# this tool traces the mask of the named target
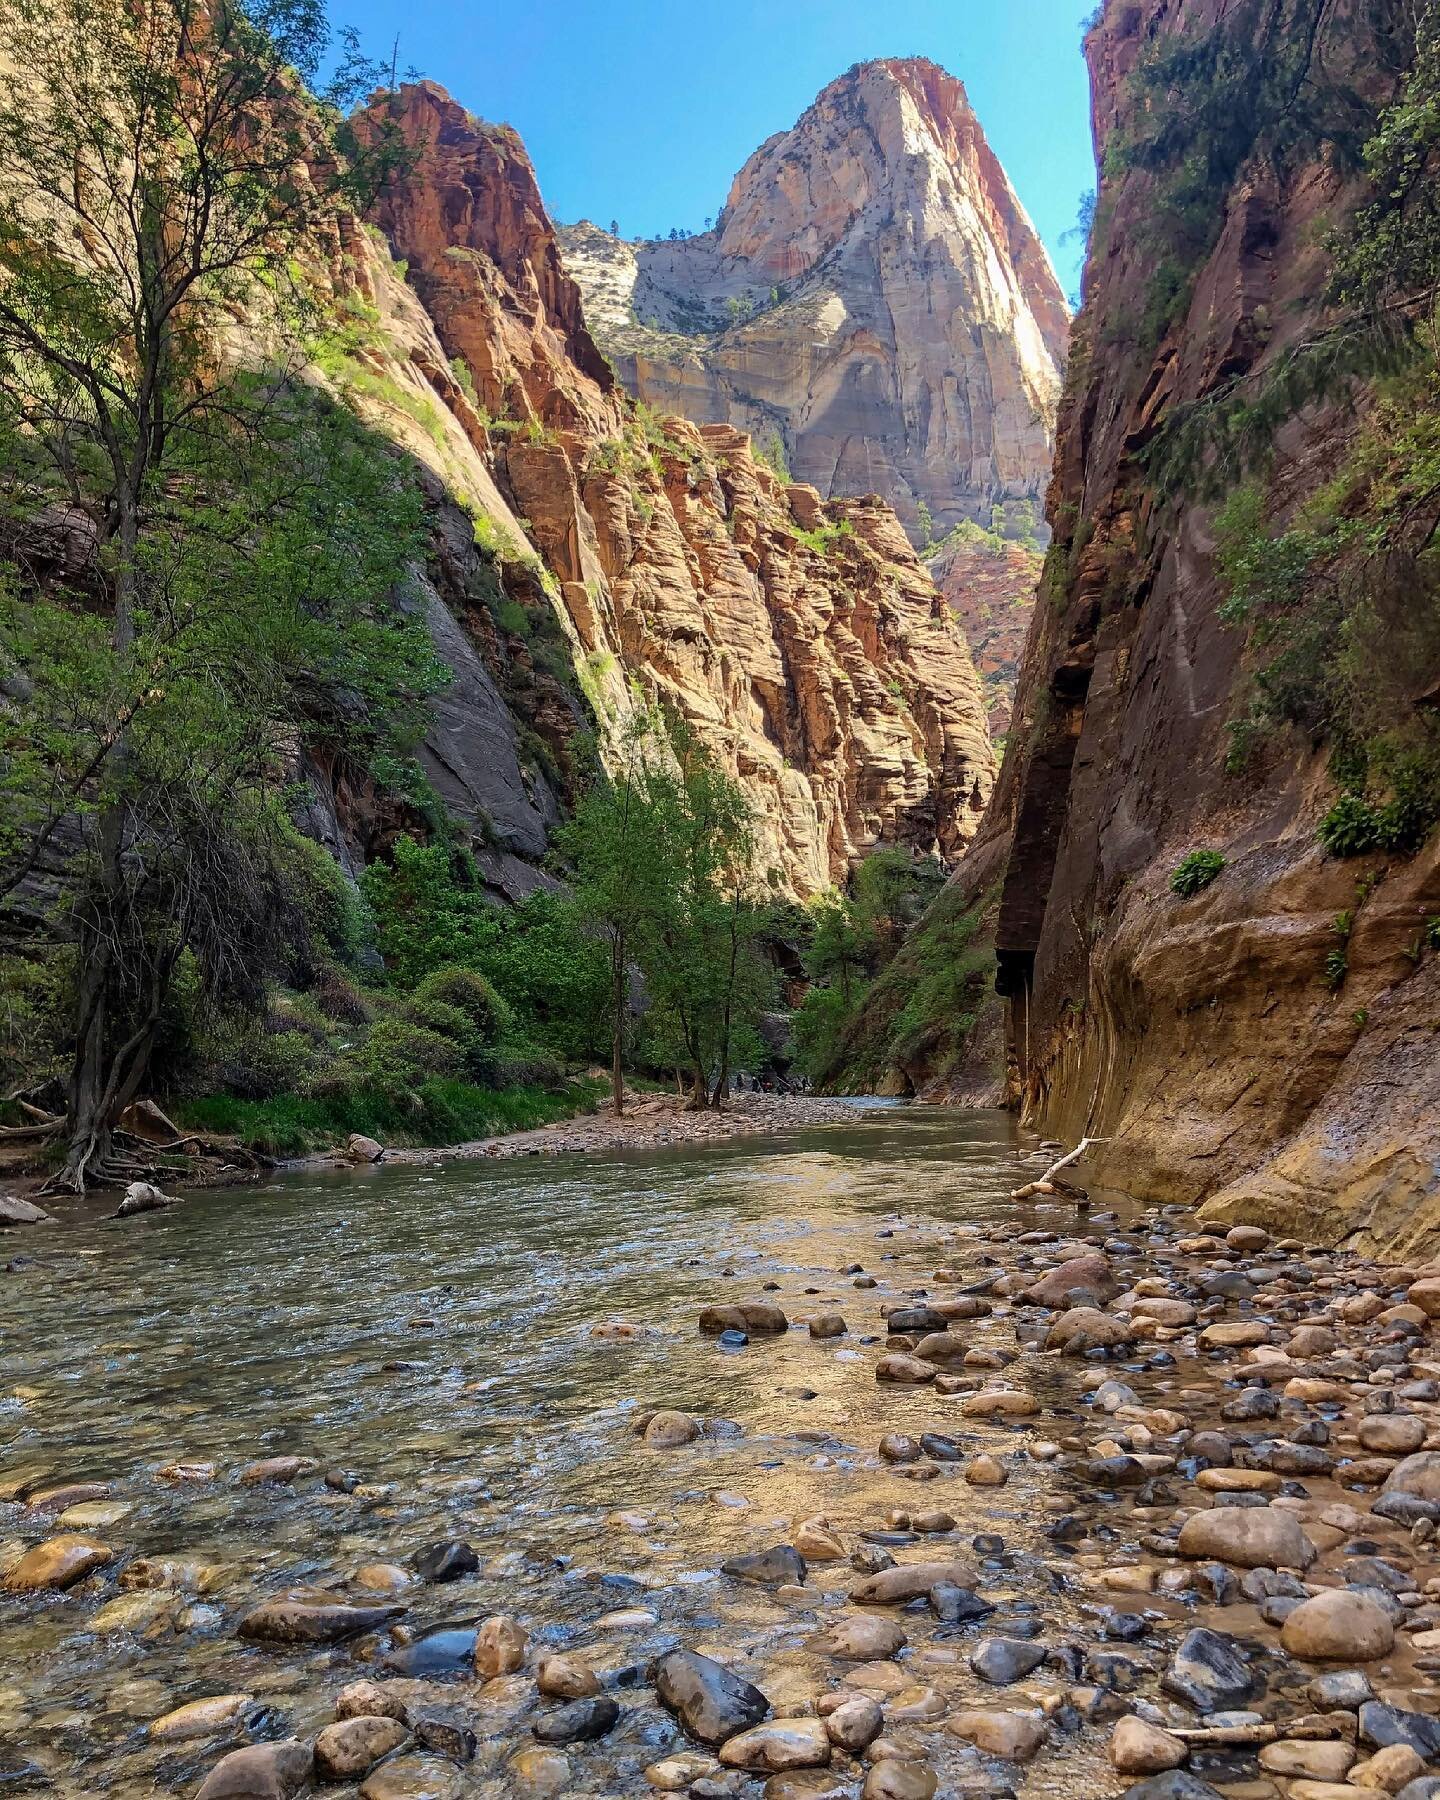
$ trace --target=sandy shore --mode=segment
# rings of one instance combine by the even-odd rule
[[[671,1095],[638,1094],[627,1097],[625,1114],[616,1119],[608,1099],[598,1112],[532,1130],[441,1148],[386,1150],[385,1162],[410,1163],[461,1158],[508,1158],[641,1149],[770,1134],[822,1124],[852,1122],[857,1117],[854,1103],[832,1098],[745,1093],[735,1095],[722,1111],[691,1112]]]

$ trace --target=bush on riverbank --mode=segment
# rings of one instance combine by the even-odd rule
[[[580,1076],[549,1088],[530,1084],[494,1089],[459,1080],[432,1078],[421,1083],[408,1103],[383,1090],[362,1088],[325,1099],[285,1093],[265,1100],[247,1100],[224,1094],[190,1100],[177,1109],[186,1129],[235,1137],[244,1145],[267,1156],[292,1157],[333,1146],[357,1132],[389,1145],[424,1147],[454,1144],[538,1127],[594,1110],[605,1083]]]

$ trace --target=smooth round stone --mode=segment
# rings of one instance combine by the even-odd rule
[[[963,1477],[968,1485],[976,1487],[995,1487],[1007,1485],[1009,1471],[995,1458],[987,1454],[975,1456],[964,1468]]]
[[[878,1736],[884,1724],[884,1715],[880,1703],[867,1696],[856,1696],[842,1702],[825,1716],[825,1727],[834,1745],[853,1754],[858,1754]]]
[[[684,1446],[696,1440],[700,1434],[699,1425],[689,1415],[673,1410],[661,1410],[653,1415],[645,1428],[644,1441],[652,1448],[664,1449]]]
[[[779,1773],[787,1770],[825,1766],[831,1760],[832,1746],[823,1721],[804,1718],[774,1720],[754,1727],[731,1738],[720,1747],[719,1756],[723,1765],[755,1773]]]
[[[1361,1447],[1369,1452],[1381,1455],[1407,1456],[1419,1450],[1425,1441],[1426,1429],[1425,1422],[1416,1415],[1398,1413],[1387,1415],[1383,1414],[1365,1418],[1360,1421],[1357,1435]]]
[[[397,1592],[411,1585],[413,1578],[408,1570],[396,1564],[376,1563],[364,1565],[356,1570],[351,1585],[366,1592],[383,1593]]]
[[[847,1554],[843,1543],[824,1518],[816,1517],[802,1521],[795,1529],[793,1545],[797,1552],[809,1562],[843,1561]]]
[[[1357,1759],[1354,1747],[1342,1742],[1283,1741],[1262,1747],[1259,1757],[1260,1767],[1268,1773],[1291,1777],[1341,1783]]]
[[[487,1678],[510,1674],[522,1667],[528,1646],[528,1635],[522,1625],[508,1615],[496,1615],[484,1620],[477,1629],[473,1656],[476,1670]]]
[[[1200,1560],[1215,1560],[1246,1568],[1308,1568],[1315,1559],[1315,1548],[1291,1514],[1277,1508],[1267,1506],[1254,1508],[1224,1507],[1193,1515],[1182,1528],[1177,1542],[1180,1555]]]
[[[1112,1736],[1110,1751],[1111,1762],[1119,1773],[1127,1775],[1154,1775],[1178,1768],[1187,1760],[1188,1752],[1185,1744],[1163,1730],[1132,1715],[1119,1721]]]
[[[600,1693],[600,1681],[592,1666],[580,1656],[566,1653],[551,1653],[540,1658],[537,1669],[537,1685],[541,1693],[553,1698],[572,1700],[590,1697]]]
[[[359,1790],[360,1800],[454,1800],[462,1793],[462,1778],[459,1771],[448,1760],[428,1755],[404,1755],[383,1764],[369,1775]],[[557,1795],[563,1791],[559,1786],[546,1790],[548,1795]]]
[[[133,1510],[133,1506],[127,1502],[108,1500],[95,1500],[73,1504],[58,1515],[56,1524],[69,1530],[83,1532],[104,1529],[122,1522]]]
[[[321,1779],[340,1782],[361,1779],[385,1756],[405,1742],[409,1735],[406,1725],[393,1717],[361,1715],[340,1720],[325,1727],[318,1735],[314,1748],[316,1770]]]
[[[65,1590],[77,1583],[93,1571],[110,1563],[114,1553],[108,1545],[87,1537],[64,1535],[47,1540],[24,1554],[9,1570],[0,1584],[7,1592],[18,1593]]]
[[[897,1758],[875,1763],[868,1772],[862,1791],[862,1800],[933,1800],[939,1784],[935,1770],[923,1761]]]
[[[1281,1633],[1281,1645],[1289,1655],[1305,1660],[1328,1660],[1350,1662],[1371,1662],[1389,1654],[1394,1647],[1394,1629],[1390,1617],[1376,1602],[1359,1593],[1339,1589],[1330,1590],[1300,1604],[1286,1617]]]
[[[665,1793],[681,1793],[687,1791],[695,1782],[720,1773],[720,1764],[714,1758],[696,1754],[680,1754],[665,1758],[649,1766],[644,1772],[645,1779],[652,1788]]]
[[[858,1662],[884,1661],[894,1657],[906,1646],[906,1633],[891,1619],[854,1613],[838,1619],[828,1627],[819,1640],[819,1649],[838,1660]]]
[[[1048,1723],[1039,1712],[967,1710],[956,1714],[946,1721],[946,1730],[952,1735],[975,1746],[986,1754],[1014,1761],[1027,1762],[1037,1754],[1048,1736]]]
[[[147,1734],[156,1741],[171,1742],[222,1735],[235,1727],[254,1703],[253,1695],[241,1693],[217,1696],[186,1703],[152,1722]]]

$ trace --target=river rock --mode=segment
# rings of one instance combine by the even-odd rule
[[[1008,1481],[1008,1471],[998,1459],[986,1453],[972,1458],[963,1470],[963,1477],[967,1484],[973,1487],[997,1487],[1006,1485]]]
[[[935,1365],[907,1354],[897,1353],[883,1356],[876,1365],[875,1376],[877,1381],[901,1384],[920,1385],[933,1381],[937,1372]]]
[[[32,1203],[16,1196],[0,1196],[0,1228],[57,1223],[54,1217]]]
[[[0,1585],[6,1592],[17,1593],[67,1590],[94,1570],[107,1565],[113,1560],[114,1553],[109,1546],[97,1540],[77,1535],[63,1535],[49,1539],[26,1552],[9,1570]]]
[[[350,1160],[359,1164],[374,1164],[380,1162],[385,1153],[384,1147],[377,1140],[360,1133],[352,1133],[347,1140],[346,1153]]]
[[[843,1701],[825,1716],[825,1728],[833,1744],[849,1753],[859,1755],[879,1734],[885,1722],[881,1705],[873,1698],[861,1695]]]
[[[1042,1409],[1039,1401],[1027,1391],[1018,1389],[994,1389],[970,1395],[961,1401],[960,1411],[964,1417],[988,1419],[999,1418],[1024,1419],[1038,1416]]]
[[[695,1441],[700,1435],[699,1425],[691,1416],[677,1410],[662,1409],[651,1416],[645,1427],[644,1442],[652,1448],[663,1449],[680,1447]]]
[[[1225,1800],[1223,1796],[1211,1785],[1181,1769],[1149,1777],[1127,1789],[1119,1800]]]
[[[1119,1291],[1110,1263],[1099,1251],[1087,1253],[1064,1263],[1044,1276],[1026,1291],[1025,1297],[1032,1303],[1057,1310],[1073,1309],[1083,1304],[1097,1310],[1116,1297]]]
[[[477,1571],[480,1565],[479,1556],[472,1546],[462,1541],[453,1540],[432,1545],[423,1550],[416,1559],[416,1571],[421,1579],[434,1584],[444,1584],[458,1580]]]
[[[1343,1742],[1283,1741],[1262,1747],[1259,1757],[1260,1767],[1268,1773],[1289,1777],[1338,1783],[1343,1781],[1356,1760],[1356,1753],[1352,1746]]]
[[[660,1657],[655,1669],[655,1688],[661,1702],[697,1741],[712,1747],[765,1720],[771,1709],[767,1697],[757,1688],[714,1660],[694,1652],[678,1649]]]
[[[737,1330],[754,1333],[783,1333],[788,1330],[788,1318],[779,1306],[767,1302],[745,1301],[706,1307],[700,1315],[699,1330],[708,1335],[718,1335],[727,1330]]]
[[[1348,1670],[1327,1672],[1318,1676],[1309,1683],[1306,1692],[1311,1703],[1320,1711],[1348,1710],[1356,1712],[1375,1697],[1369,1678],[1362,1671]]]
[[[253,1695],[242,1693],[217,1696],[189,1702],[169,1712],[152,1722],[147,1731],[151,1739],[163,1742],[173,1742],[218,1736],[230,1732],[238,1725],[254,1702]]]
[[[777,1773],[792,1769],[823,1767],[830,1762],[832,1746],[823,1721],[811,1718],[776,1719],[757,1725],[732,1737],[721,1745],[718,1755],[723,1765],[755,1773]]]
[[[1202,1714],[1237,1709],[1257,1695],[1262,1684],[1252,1674],[1235,1638],[1203,1627],[1190,1631],[1179,1645],[1160,1685],[1166,1692],[1186,1702]]]
[[[1440,1720],[1427,1715],[1390,1706],[1378,1701],[1369,1701],[1360,1708],[1358,1721],[1360,1741],[1379,1749],[1395,1744],[1406,1744],[1427,1761],[1440,1757]]]
[[[777,1586],[788,1583],[803,1584],[808,1570],[804,1558],[792,1546],[782,1545],[763,1551],[729,1558],[721,1564],[721,1571],[732,1578],[763,1586]]]
[[[294,1738],[278,1742],[251,1746],[230,1753],[217,1764],[199,1789],[196,1800],[292,1800],[310,1781],[313,1765],[312,1752],[307,1745]]]
[[[538,1691],[547,1697],[571,1700],[586,1698],[599,1693],[601,1684],[593,1667],[578,1654],[554,1652],[540,1657],[536,1674]]]
[[[815,1316],[809,1322],[809,1334],[815,1339],[827,1339],[847,1335],[848,1328],[844,1317],[834,1312]]]
[[[1127,1775],[1147,1775],[1161,1773],[1181,1767],[1188,1758],[1187,1745],[1158,1727],[1132,1715],[1120,1720],[1116,1726],[1110,1743],[1110,1759],[1117,1772]]]
[[[690,1789],[694,1783],[720,1773],[720,1765],[716,1759],[694,1753],[685,1752],[664,1758],[644,1770],[646,1783],[658,1791],[668,1793],[682,1793]]]
[[[862,1800],[933,1800],[938,1788],[938,1775],[926,1762],[910,1758],[885,1758],[872,1766],[866,1777],[862,1792]]]
[[[1407,1457],[1394,1468],[1384,1483],[1385,1492],[1407,1494],[1425,1501],[1440,1502],[1440,1451],[1423,1451]]]
[[[917,1358],[944,1367],[963,1363],[970,1349],[964,1339],[945,1331],[926,1334],[917,1342],[914,1353]]]
[[[1052,1325],[1045,1341],[1047,1349],[1059,1349],[1064,1356],[1080,1357],[1095,1349],[1111,1349],[1129,1343],[1133,1336],[1132,1328],[1123,1320],[1090,1307],[1079,1307],[1066,1312]]]
[[[532,1727],[533,1735],[541,1742],[558,1745],[594,1740],[609,1733],[616,1725],[620,1716],[619,1704],[610,1695],[600,1695],[575,1700],[535,1721]]]
[[[794,1546],[797,1553],[807,1561],[820,1563],[845,1560],[847,1553],[843,1542],[822,1517],[803,1520],[795,1529]]]
[[[961,1561],[902,1563],[879,1571],[863,1580],[850,1590],[850,1601],[860,1605],[898,1605],[928,1595],[931,1589],[947,1584],[969,1589],[974,1587],[976,1572],[972,1565]]]
[[[523,1666],[528,1646],[528,1634],[520,1623],[508,1615],[494,1615],[487,1618],[477,1627],[473,1655],[474,1666],[479,1674],[488,1679],[513,1673]]]
[[[1394,1629],[1390,1616],[1377,1602],[1358,1592],[1333,1588],[1299,1604],[1286,1618],[1281,1632],[1281,1644],[1289,1655],[1305,1660],[1321,1661],[1372,1662],[1391,1653],[1394,1643]]]
[[[429,1633],[409,1644],[403,1645],[390,1652],[384,1660],[384,1668],[398,1676],[421,1679],[472,1673],[474,1668],[475,1630],[447,1629]]]
[[[974,1673],[991,1685],[1010,1685],[1032,1673],[1045,1659],[1047,1652],[1043,1645],[1031,1641],[999,1638],[989,1638],[981,1641],[970,1653],[968,1661]]]
[[[887,1660],[897,1655],[906,1645],[906,1633],[889,1618],[856,1614],[842,1617],[831,1623],[817,1641],[822,1652],[838,1660],[862,1663]]]
[[[1440,1784],[1425,1781],[1425,1762],[1409,1745],[1398,1744],[1381,1749],[1365,1762],[1353,1766],[1346,1778],[1358,1788],[1369,1793],[1403,1794],[1413,1800],[1428,1800],[1425,1789],[1433,1796]],[[1414,1794],[1413,1787],[1422,1787],[1421,1795]]]
[[[463,1790],[463,1777],[449,1762],[439,1757],[420,1754],[405,1754],[383,1763],[371,1773],[359,1790],[360,1800],[456,1800]],[[545,1792],[554,1796],[564,1790],[552,1788]]]
[[[258,1460],[242,1468],[237,1477],[239,1485],[287,1485],[302,1475],[313,1473],[319,1466],[315,1459],[293,1455],[281,1455]]]
[[[1180,1555],[1198,1560],[1216,1560],[1244,1568],[1308,1568],[1317,1554],[1314,1546],[1291,1514],[1278,1508],[1264,1507],[1219,1507],[1192,1516],[1182,1527],[1177,1543]]]
[[[1407,1300],[1432,1319],[1440,1318],[1440,1277],[1430,1276],[1421,1279],[1411,1285],[1407,1292]]]
[[[406,1610],[400,1605],[356,1606],[316,1596],[285,1596],[260,1604],[240,1621],[237,1634],[248,1641],[266,1643],[332,1643],[381,1628]]]
[[[932,1307],[921,1305],[901,1306],[890,1308],[884,1316],[888,1333],[915,1336],[946,1332],[949,1322],[944,1314]]]
[[[1197,1318],[1197,1309],[1192,1303],[1164,1296],[1146,1296],[1137,1300],[1130,1309],[1133,1318],[1149,1318],[1159,1325],[1169,1328],[1182,1328],[1194,1324]]]
[[[1357,1435],[1362,1448],[1372,1453],[1405,1457],[1418,1451],[1425,1441],[1426,1429],[1424,1421],[1416,1415],[1403,1413],[1373,1415],[1360,1421]]]
[[[377,1763],[407,1739],[409,1732],[401,1721],[385,1715],[365,1716],[361,1715],[335,1722],[321,1729],[314,1746],[315,1769],[320,1779],[339,1782],[362,1780]]]
[[[347,1685],[336,1698],[335,1713],[337,1721],[358,1717],[385,1717],[408,1723],[407,1705],[395,1688],[399,1685],[368,1680],[360,1680]]]
[[[990,1755],[1013,1761],[1028,1762],[1036,1755],[1048,1736],[1048,1724],[1043,1714],[1036,1712],[965,1710],[950,1717],[945,1724],[946,1731]]]

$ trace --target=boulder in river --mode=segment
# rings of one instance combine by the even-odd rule
[[[56,1222],[53,1216],[34,1204],[18,1197],[0,1195],[0,1228],[31,1225],[52,1224]]]
[[[1219,1507],[1192,1516],[1181,1529],[1178,1542],[1180,1555],[1198,1560],[1216,1560],[1244,1568],[1284,1568],[1307,1569],[1316,1558],[1316,1548],[1289,1512],[1267,1506],[1251,1507]]]
[[[1109,1260],[1102,1252],[1093,1251],[1069,1260],[1046,1274],[1025,1292],[1025,1298],[1035,1304],[1058,1310],[1067,1310],[1077,1306],[1102,1307],[1115,1298],[1119,1291]]]
[[[1052,1325],[1046,1338],[1046,1348],[1059,1349],[1064,1356],[1080,1357],[1095,1349],[1114,1349],[1133,1340],[1133,1330],[1127,1322],[1091,1307],[1079,1307],[1066,1312]]]
[[[382,1715],[367,1716],[361,1715],[332,1723],[321,1730],[314,1744],[315,1771],[321,1780],[338,1782],[362,1780],[377,1763],[409,1737],[407,1726],[395,1718]]]
[[[529,1643],[528,1633],[518,1621],[507,1615],[494,1615],[481,1622],[476,1631],[473,1658],[477,1673],[488,1679],[513,1673],[523,1666]]]
[[[708,1335],[718,1335],[728,1330],[756,1333],[783,1333],[788,1330],[788,1319],[780,1307],[768,1302],[745,1301],[708,1306],[700,1313],[699,1330]]]
[[[1372,1662],[1390,1653],[1394,1645],[1394,1627],[1390,1616],[1377,1601],[1350,1589],[1331,1589],[1301,1603],[1286,1617],[1281,1634],[1282,1646],[1289,1655],[1308,1661]]]
[[[976,1575],[975,1567],[965,1562],[953,1560],[899,1564],[882,1570],[866,1578],[850,1591],[850,1601],[862,1605],[900,1605],[929,1594],[931,1589],[946,1584],[973,1589]]]
[[[1408,1456],[1396,1466],[1385,1481],[1385,1492],[1406,1494],[1425,1501],[1440,1502],[1440,1451],[1423,1451]]]
[[[558,1745],[594,1740],[609,1733],[620,1719],[620,1708],[613,1696],[599,1695],[578,1699],[537,1719],[532,1726],[533,1734],[539,1742]]]
[[[309,1747],[295,1738],[282,1741],[251,1746],[233,1752],[222,1759],[211,1772],[198,1791],[196,1800],[290,1800],[310,1783],[314,1758]]]
[[[768,1717],[770,1702],[759,1689],[712,1659],[691,1651],[677,1649],[660,1658],[655,1668],[655,1686],[659,1700],[697,1741],[707,1745],[717,1746]]]
[[[1259,1693],[1262,1684],[1252,1672],[1235,1638],[1206,1628],[1190,1630],[1180,1644],[1160,1684],[1167,1693],[1186,1702],[1203,1715],[1242,1707]]]
[[[47,1540],[28,1551],[11,1567],[0,1586],[7,1592],[18,1593],[65,1590],[71,1587],[93,1571],[110,1563],[114,1553],[108,1545],[91,1538],[75,1535],[62,1535]]]
[[[719,1753],[722,1764],[754,1773],[778,1773],[793,1769],[823,1767],[831,1761],[832,1745],[823,1721],[812,1718],[790,1718],[763,1723],[734,1735],[721,1745]]]
[[[782,1545],[760,1552],[739,1555],[728,1559],[721,1564],[721,1572],[736,1579],[764,1586],[777,1586],[790,1583],[804,1584],[808,1568],[804,1559],[792,1546]]]
[[[473,1547],[462,1541],[453,1540],[431,1545],[421,1551],[416,1560],[416,1571],[422,1580],[437,1584],[450,1583],[476,1572],[480,1566],[479,1557]]]
[[[238,1635],[247,1641],[280,1644],[333,1643],[383,1627],[406,1610],[402,1605],[355,1606],[318,1594],[285,1595],[258,1605],[239,1622]]]
[[[945,1720],[945,1729],[952,1735],[974,1746],[985,1754],[1022,1763],[1032,1760],[1048,1738],[1049,1726],[1043,1713],[1026,1711],[962,1710]]]
[[[690,1415],[674,1409],[661,1409],[653,1414],[646,1423],[643,1436],[645,1443],[652,1448],[661,1449],[678,1448],[695,1441],[700,1435],[700,1427]]]

